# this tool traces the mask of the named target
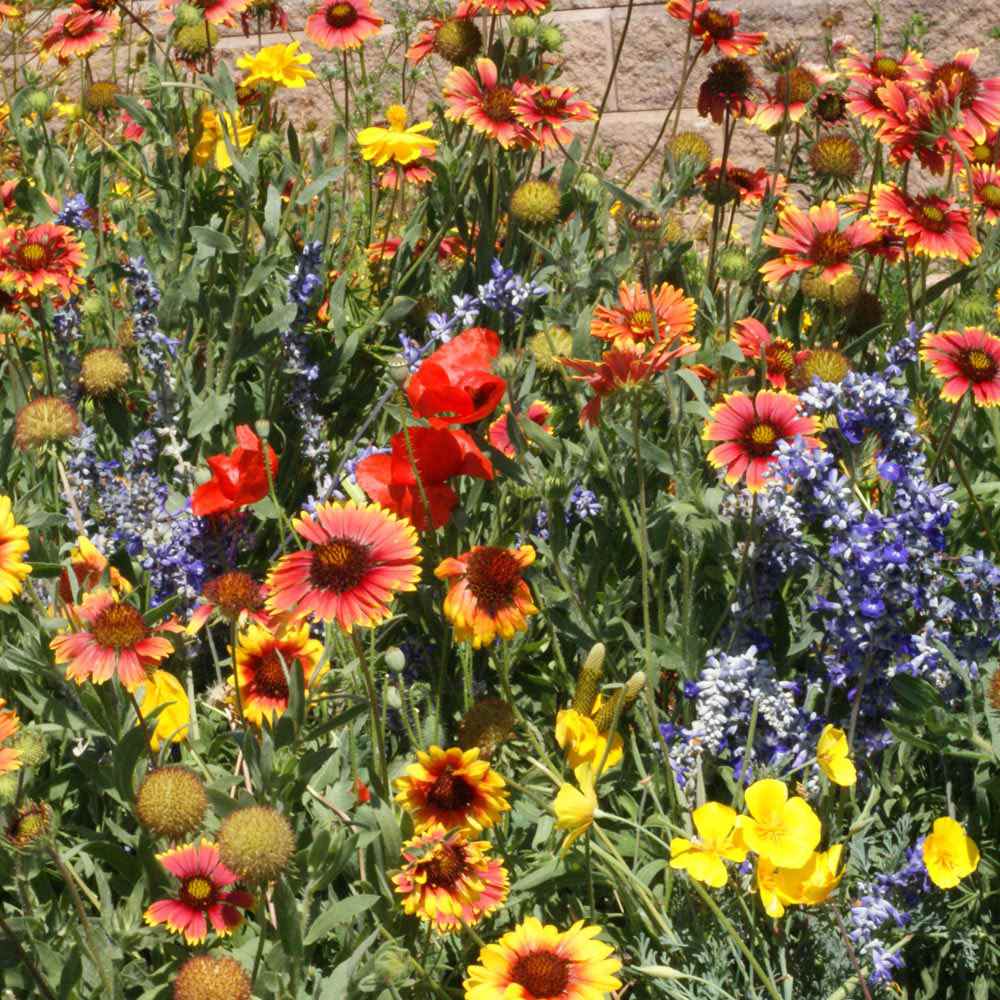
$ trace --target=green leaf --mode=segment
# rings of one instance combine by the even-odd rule
[[[325,938],[331,931],[335,927],[349,922],[372,907],[380,898],[375,894],[361,894],[338,900],[326,908],[312,924],[304,939],[304,945],[307,947]]]
[[[189,437],[203,437],[225,419],[233,400],[232,394],[226,393],[218,393],[211,391],[202,398],[192,397],[188,433]]]
[[[361,942],[348,959],[338,965],[330,976],[323,982],[322,989],[316,1000],[343,1000],[348,994],[348,989],[355,971],[361,960],[366,954],[374,941],[378,936],[378,930],[375,930]]]
[[[314,197],[343,175],[344,167],[340,164],[326,171],[309,184],[299,193],[296,204],[300,206],[308,204]]]
[[[284,879],[278,881],[274,893],[274,899],[279,938],[285,954],[290,962],[299,962],[302,951],[301,923],[296,898]]]
[[[264,233],[269,239],[273,240],[277,237],[281,213],[281,194],[273,185],[269,185],[265,204],[263,228]]]
[[[229,236],[223,232],[204,226],[192,226],[189,231],[198,246],[208,248],[211,252],[206,256],[210,256],[217,250],[223,253],[236,253],[238,248]]]

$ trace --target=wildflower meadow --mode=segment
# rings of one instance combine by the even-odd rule
[[[566,52],[583,17],[556,22],[546,0],[221,0],[0,0],[0,1000],[989,1000],[1000,996],[1000,82],[1000,41],[946,50],[920,18],[887,20],[877,0],[851,5],[855,32],[832,3],[808,49],[780,15],[767,25],[729,0],[620,5],[607,83],[585,94]],[[677,53],[677,83],[642,150],[608,138],[615,76],[650,38]]]

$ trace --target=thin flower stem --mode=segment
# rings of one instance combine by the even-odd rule
[[[619,42],[615,52],[613,61],[606,86],[598,110],[597,115],[586,151],[582,159],[584,164],[588,163],[595,143],[603,116],[617,72],[632,16],[635,0],[629,0]]]
[[[266,917],[264,896],[261,894],[256,907],[258,924],[260,929],[259,938],[252,970],[251,979],[251,992],[256,981],[262,957],[264,945],[266,939],[268,922]]]
[[[377,695],[368,655],[356,630],[351,632],[351,637],[359,662],[369,703],[369,716],[372,729],[372,743],[375,753],[373,772],[379,777],[380,793],[384,798],[390,793],[383,733],[379,723]]]
[[[855,970],[865,1000],[873,1000],[867,981],[850,938],[846,931],[839,910],[835,907],[831,907],[834,919],[846,949],[849,958]]]
[[[136,713],[138,724],[142,729],[144,733],[147,752],[152,756],[154,752],[153,749],[153,735],[150,731],[147,721],[143,715],[134,693],[131,689],[126,689],[134,710]]]
[[[947,450],[949,444],[963,404],[965,396],[963,395],[954,407],[953,411],[944,433],[939,443],[935,457],[928,473],[928,479],[933,480],[938,467]]]
[[[1,914],[0,916],[0,929],[12,944],[20,961],[35,981],[39,989],[47,1000],[57,1000],[41,972],[30,956],[22,947],[15,933]]]

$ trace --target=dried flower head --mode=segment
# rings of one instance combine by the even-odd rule
[[[195,773],[187,768],[179,766],[168,766],[151,771],[143,780],[136,794],[135,809],[138,820],[145,828],[155,835],[178,841],[188,836],[199,828],[204,818],[208,803],[203,784]]]
[[[221,860],[231,870],[248,881],[260,883],[272,881],[286,870],[295,848],[295,838],[290,824],[286,817],[275,809],[265,806],[251,806],[236,810],[226,817],[219,829],[218,842]]]
[[[80,428],[79,418],[74,407],[67,400],[54,396],[43,396],[33,400],[21,408],[16,416],[14,437],[15,443],[20,450],[25,451],[43,447],[47,444],[59,444],[76,435]]]

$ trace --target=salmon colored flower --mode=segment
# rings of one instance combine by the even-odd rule
[[[837,76],[817,66],[799,65],[775,76],[772,87],[753,119],[753,124],[764,130],[770,130],[784,121],[794,123],[801,120],[811,102],[815,99],[825,85],[833,81]]]
[[[325,0],[308,18],[305,25],[305,35],[321,48],[327,50],[337,49],[343,51],[361,46],[368,38],[378,34],[384,22],[375,12],[368,0]]]
[[[956,330],[925,334],[921,342],[920,357],[931,365],[934,374],[945,381],[940,396],[950,403],[959,403],[966,393],[971,391],[974,403],[979,406],[992,407],[1000,405],[1000,338],[979,327],[973,327],[960,331]]]
[[[59,597],[68,606],[81,599],[84,594],[102,584],[107,569],[107,583],[111,589],[120,595],[125,595],[131,592],[132,586],[115,567],[109,566],[108,561],[86,536],[82,535],[78,537],[76,546],[70,552],[70,567],[61,571],[58,588]],[[71,572],[76,581],[71,581],[70,574]],[[77,591],[74,596],[74,584]]]
[[[464,984],[464,1000],[600,1000],[622,987],[615,975],[622,967],[612,947],[596,939],[602,928],[579,921],[563,932],[552,925],[543,925],[536,917],[528,917],[497,941],[481,948],[478,965],[469,966]]]
[[[510,435],[509,421],[513,420],[520,430],[524,420],[534,423],[546,433],[552,435],[553,427],[546,423],[552,412],[551,406],[544,401],[535,400],[521,414],[513,415],[509,404],[505,406],[503,413],[488,426],[488,439],[493,448],[510,458],[514,458],[518,453]]]
[[[0,604],[8,604],[21,592],[24,579],[31,573],[32,569],[25,556],[29,549],[28,528],[17,523],[14,517],[10,497],[0,495]]]
[[[392,190],[398,188],[401,184],[411,184],[419,186],[429,183],[434,177],[434,171],[432,165],[437,150],[428,148],[428,153],[404,165],[395,165],[383,171],[379,179],[379,186],[384,189]],[[443,239],[439,246],[438,257],[441,261],[441,247],[445,244]]]
[[[319,669],[324,645],[310,636],[308,622],[273,630],[254,624],[238,635],[235,656],[235,682],[239,687],[239,697],[245,719],[252,725],[262,726],[266,720],[272,726],[288,707],[289,699],[288,677],[293,673],[297,663],[302,671],[304,688],[306,692],[317,683],[329,666]]]
[[[798,415],[798,399],[789,393],[763,390],[752,396],[739,392],[726,395],[722,402],[715,405],[703,432],[704,440],[720,442],[709,452],[708,460],[715,468],[726,469],[725,482],[734,484],[744,477],[751,492],[762,489],[774,461],[779,442],[802,436],[808,447],[821,447],[821,442],[814,436],[820,429],[815,417]]]
[[[120,24],[119,16],[115,11],[85,10],[75,6],[55,15],[51,26],[38,43],[40,56],[44,60],[53,56],[61,63],[67,63],[70,59],[85,57],[109,40]]]
[[[745,800],[749,815],[738,816],[737,825],[747,848],[777,867],[795,869],[802,868],[807,862],[821,839],[821,822],[804,798],[796,796],[789,799],[787,787],[784,782],[774,779],[761,779],[746,789]]]
[[[47,287],[54,286],[66,299],[84,284],[79,272],[86,260],[83,246],[69,227],[50,223],[43,223],[34,227],[10,226],[0,228],[0,283],[33,297],[38,295]]]
[[[930,72],[927,61],[922,54],[912,49],[907,49],[899,59],[883,51],[876,51],[871,57],[852,49],[838,64],[850,82],[872,86],[881,86],[889,82],[898,82],[902,81],[921,86],[928,79]]]
[[[895,165],[906,164],[915,154],[923,167],[936,174],[942,174],[952,157],[951,137],[942,130],[940,123],[950,115],[951,104],[945,91],[941,89],[927,93],[920,92],[905,84],[890,82],[879,88],[876,93],[877,118],[870,123],[876,127],[878,139],[889,148],[890,160]]]
[[[475,925],[503,904],[509,892],[509,876],[501,860],[490,857],[490,844],[486,841],[472,841],[463,830],[448,831],[437,823],[403,845],[402,853],[405,864],[401,872],[391,877],[395,891],[402,896],[403,912],[418,917],[438,933],[454,932]]]
[[[404,106],[395,104],[388,107],[386,113],[387,127],[371,126],[358,132],[357,141],[361,149],[363,158],[379,168],[390,162],[404,166],[420,158],[433,155],[438,141],[422,134],[433,127],[430,121],[419,122],[407,128],[407,112]]]
[[[879,184],[874,188],[873,203],[873,216],[877,222],[894,225],[904,236],[908,248],[914,253],[932,258],[943,257],[967,263],[980,253],[981,247],[970,229],[970,218],[968,210],[957,206],[954,201],[931,194],[911,196],[893,185]]]
[[[412,818],[416,832],[421,833],[437,825],[450,829],[481,831],[499,822],[502,813],[510,809],[506,783],[480,756],[479,748],[464,750],[455,746],[445,750],[435,744],[427,752],[417,751],[417,763],[408,765],[404,775],[394,781],[397,792],[395,799]]]
[[[620,308],[596,306],[591,326],[591,334],[599,339],[610,341],[615,348],[627,348],[637,345],[666,345],[671,349],[693,329],[697,307],[693,299],[686,297],[682,291],[665,282],[652,288],[652,307],[649,295],[638,282],[630,286],[622,281],[619,287]]]
[[[505,149],[514,146],[528,147],[534,143],[532,135],[518,120],[515,114],[515,106],[519,97],[527,91],[528,85],[516,81],[512,86],[499,83],[497,66],[490,58],[480,57],[475,62],[475,77],[462,67],[454,66],[443,83],[442,94],[448,105],[444,115],[452,121],[461,121],[498,142]]]
[[[232,513],[243,507],[257,502],[267,495],[269,487],[269,477],[265,462],[265,454],[272,482],[278,471],[278,458],[272,447],[264,444],[249,425],[239,425],[236,429],[237,446],[228,455],[220,454],[209,456],[206,461],[212,472],[212,480],[197,487],[191,498],[191,511],[199,517]]]
[[[972,166],[970,172],[974,203],[982,209],[982,219],[988,223],[993,224],[1000,220],[1000,168],[992,164]],[[968,181],[963,181],[963,189],[968,190]]]
[[[942,89],[950,105],[957,105],[965,129],[980,142],[985,141],[987,130],[1000,126],[1000,77],[981,78],[973,68],[980,54],[978,49],[967,49],[957,53],[951,61],[931,68],[927,83],[928,90]]]
[[[709,5],[708,0],[696,0],[692,6],[692,0],[670,0],[666,5],[666,12],[671,16],[690,25],[691,35],[701,41],[701,53],[707,53],[715,48],[724,56],[755,55],[767,37],[764,33],[737,31],[742,15],[737,11],[723,12]]]
[[[560,854],[565,854],[575,841],[584,835],[591,828],[598,803],[594,781],[593,769],[588,761],[577,766],[573,771],[578,787],[568,783],[562,784],[553,803],[553,811],[556,817],[556,829],[568,831],[560,850]]]
[[[838,786],[845,787],[853,786],[857,779],[856,767],[849,757],[850,750],[845,732],[829,724],[824,727],[817,744],[816,757],[820,768],[829,780]]]
[[[674,836],[670,843],[670,867],[687,871],[691,877],[714,888],[720,888],[728,883],[728,872],[724,861],[743,863],[747,854],[747,849],[736,827],[737,814],[730,806],[709,801],[692,812],[692,821],[697,835],[695,839]]]
[[[576,99],[571,88],[550,84],[541,84],[520,92],[514,101],[513,110],[516,118],[531,134],[537,143],[546,148],[555,148],[569,143],[573,135],[566,123],[593,121],[596,117],[596,110],[584,100]]]
[[[751,317],[736,321],[732,333],[733,338],[745,358],[754,361],[765,360],[767,380],[778,389],[785,389],[790,378],[796,370],[796,366],[808,356],[808,351],[795,351],[793,345],[787,339],[773,336],[759,320]]]
[[[143,684],[143,693],[140,709],[143,719],[147,719],[163,706],[152,722],[153,730],[150,736],[150,747],[154,753],[158,752],[162,742],[177,743],[187,739],[190,715],[190,703],[184,688],[174,675],[165,670],[155,669]]]
[[[243,916],[238,908],[246,909],[253,905],[253,895],[243,890],[226,891],[237,881],[237,876],[221,863],[217,845],[203,838],[199,844],[190,844],[158,854],[157,858],[167,871],[181,882],[176,897],[154,902],[145,912],[144,920],[151,925],[165,924],[171,932],[182,934],[189,945],[199,945],[206,940],[209,924],[219,935],[226,936],[242,924]]]
[[[451,581],[444,605],[444,615],[454,626],[456,642],[470,641],[475,649],[488,645],[498,638],[509,640],[518,632],[527,630],[527,618],[538,613],[530,589],[521,574],[535,559],[535,549],[528,544],[514,550],[490,546],[478,546],[456,558],[445,558],[435,570],[435,577]]]
[[[544,12],[549,7],[549,0],[483,0],[482,7],[497,15],[507,14],[511,16],[529,15],[536,16]]]
[[[291,522],[296,533],[310,544],[308,548],[283,556],[268,574],[268,608],[273,612],[301,617],[310,615],[323,622],[334,621],[349,634],[355,626],[373,627],[391,616],[389,604],[396,593],[414,590],[419,579],[421,552],[413,525],[376,504],[362,506],[349,501],[342,503],[321,503],[313,514],[304,512]]]
[[[778,231],[764,233],[763,243],[780,250],[780,256],[765,263],[759,270],[768,284],[778,284],[799,271],[817,267],[823,280],[832,283],[852,270],[851,257],[857,251],[877,241],[880,234],[873,224],[863,217],[841,229],[841,221],[836,202],[824,201],[805,212],[790,203],[778,215]]]
[[[922,850],[923,859],[929,878],[938,888],[947,889],[956,887],[962,879],[972,874],[979,865],[980,853],[974,841],[966,835],[964,827],[952,818],[943,817],[935,820],[932,833],[925,838]]]
[[[20,727],[20,721],[16,712],[5,708],[6,701],[0,697],[0,776],[18,770],[21,766],[21,754],[17,749],[3,745],[9,740],[16,735]]]
[[[88,680],[95,684],[104,683],[115,674],[126,688],[133,690],[147,679],[147,672],[173,653],[174,646],[162,633],[184,631],[173,618],[150,627],[136,607],[122,600],[112,590],[96,590],[84,596],[82,602],[70,608],[71,632],[54,637],[50,644],[57,664],[68,664],[66,676],[81,685]]]
[[[203,586],[200,601],[193,610],[186,629],[188,635],[196,634],[213,615],[217,614],[227,622],[245,624],[249,621],[266,628],[270,626],[271,619],[265,608],[267,591],[264,586],[256,582],[250,574],[242,571],[229,571],[207,581]]]

